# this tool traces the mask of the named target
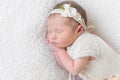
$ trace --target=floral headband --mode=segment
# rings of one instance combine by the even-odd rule
[[[56,13],[62,14],[60,15],[63,17],[68,17],[72,18],[83,26],[83,27],[86,31],[86,27],[87,28],[85,23],[84,20],[79,12],[77,12],[77,9],[73,7],[70,6],[70,4],[63,4],[59,9],[55,9],[50,12],[49,15]]]

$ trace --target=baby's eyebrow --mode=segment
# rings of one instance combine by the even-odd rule
[[[63,30],[60,28],[55,28],[55,30]]]
[[[58,32],[62,32],[64,30],[62,29],[56,28],[55,31]]]

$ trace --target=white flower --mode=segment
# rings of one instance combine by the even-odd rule
[[[63,13],[62,11],[61,16],[66,17],[75,17],[77,13],[77,10],[75,8],[71,7],[70,8],[70,4],[64,4],[63,6],[64,8]]]
[[[76,8],[70,6],[70,4],[65,4],[61,7],[63,7],[62,10],[61,16],[66,17],[70,17],[76,20],[77,22],[82,23],[82,19],[81,15],[77,12]]]

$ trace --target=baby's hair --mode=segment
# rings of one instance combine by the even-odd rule
[[[87,26],[87,18],[86,11],[79,5],[73,1],[66,1],[62,2],[58,4],[53,8],[55,9],[59,9],[63,4],[67,4],[66,3],[71,5],[71,7],[73,7],[77,9],[77,10],[81,15],[84,20],[84,21]]]

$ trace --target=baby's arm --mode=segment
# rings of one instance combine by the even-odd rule
[[[54,55],[57,62],[60,66],[61,67],[66,70],[62,63],[61,62],[57,54],[54,52]]]
[[[77,58],[79,59],[74,60],[68,55],[65,49],[61,49],[55,52],[57,53],[55,53],[58,57],[58,58],[68,72],[69,72],[73,75],[76,75],[80,73],[85,67],[88,63],[89,61],[89,57]]]
[[[68,55],[66,50],[64,49],[66,48],[59,48],[55,46],[55,45],[51,43],[52,44],[49,43],[50,46],[54,52],[55,57],[59,65],[65,69],[73,75],[76,75],[82,71],[88,63],[89,61],[89,57],[85,57],[79,58],[75,60],[74,60]]]
[[[55,58],[57,62],[60,66],[61,67],[66,70],[64,66],[61,62],[58,56],[57,54],[56,56],[56,51],[61,48],[56,47],[54,44],[48,42],[50,41],[47,41],[47,42],[49,46],[50,46],[53,51]]]

